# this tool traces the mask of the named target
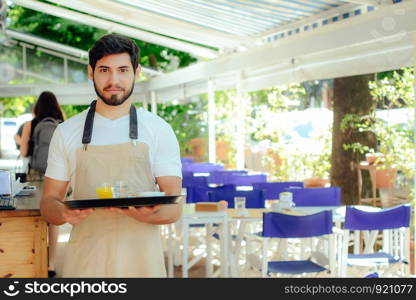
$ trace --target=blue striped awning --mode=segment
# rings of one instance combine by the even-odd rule
[[[141,9],[149,12],[207,28],[239,36],[254,36],[273,29],[305,19],[312,16],[321,14],[329,10],[345,5],[349,4],[348,1],[334,0],[276,0],[272,1],[260,0],[148,0],[112,0],[119,3]]]

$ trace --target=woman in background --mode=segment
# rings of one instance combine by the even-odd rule
[[[33,135],[36,125],[44,119],[47,118],[52,118],[58,121],[58,122],[62,122],[64,119],[63,113],[59,105],[55,95],[52,92],[46,91],[42,92],[34,106],[33,111],[34,119],[31,121],[25,123],[23,127],[23,131],[21,140],[20,151],[21,156],[26,157],[30,157],[33,153],[34,142],[33,141]]]

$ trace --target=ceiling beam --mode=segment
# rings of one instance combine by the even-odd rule
[[[74,47],[63,45],[62,44],[50,41],[30,35],[11,30],[6,30],[6,35],[11,38],[38,46],[42,47],[56,51],[81,59],[88,59],[88,52]],[[145,74],[154,76],[155,75],[159,75],[163,74],[162,72],[150,69],[150,68],[143,67],[142,70]]]
[[[15,39],[46,48],[54,50],[82,59],[87,59],[88,55],[87,51],[82,50],[69,46],[54,42],[34,36],[16,31],[8,29],[6,31],[6,35],[11,38]]]
[[[47,0],[50,2],[71,8],[76,10],[120,23],[170,36],[174,36],[180,39],[217,48],[234,48],[241,44],[249,42],[248,39],[242,38],[221,32],[209,29],[186,22],[173,19],[130,6],[125,5],[113,1],[103,0]]]
[[[352,3],[362,5],[368,5],[377,6],[381,5],[382,0],[341,0],[348,3]]]
[[[163,36],[128,26],[123,25],[84,14],[60,7],[43,3],[35,0],[13,0],[14,4],[38,11],[43,13],[70,20],[87,25],[106,30],[106,31],[120,34],[166,47],[190,53],[198,57],[213,58],[217,56],[217,51],[200,46],[188,43],[172,38]]]

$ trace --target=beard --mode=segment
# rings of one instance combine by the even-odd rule
[[[104,103],[111,106],[117,106],[123,104],[131,95],[134,89],[134,80],[130,88],[127,92],[122,88],[119,86],[113,86],[118,89],[119,89],[124,93],[117,95],[112,95],[109,97],[105,97],[98,89],[94,80],[93,79],[94,87],[95,91],[98,97],[103,100]],[[106,87],[103,90],[105,91],[106,89],[113,88],[111,85]]]

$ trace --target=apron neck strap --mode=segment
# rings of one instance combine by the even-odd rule
[[[95,100],[91,102],[89,111],[88,111],[86,119],[84,126],[83,136],[82,141],[82,145],[83,143],[84,147],[91,142],[93,126],[93,123],[95,114],[96,104],[97,100]]]
[[[84,150],[91,141],[92,136],[94,119],[96,107],[97,100],[95,100],[91,102],[89,111],[88,111],[86,119],[84,126],[82,141],[83,146],[84,144]],[[129,136],[131,140],[137,140],[138,138],[138,125],[136,109],[135,109],[134,105],[131,105],[129,115]]]
[[[138,122],[136,109],[133,104],[132,104],[130,108],[129,128],[129,136],[131,140],[137,140],[138,138]]]

